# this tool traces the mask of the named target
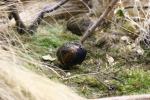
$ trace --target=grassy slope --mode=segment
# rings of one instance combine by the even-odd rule
[[[66,71],[64,75],[62,73],[58,71],[58,72],[62,77],[63,75],[63,79],[61,78],[56,77],[50,73],[43,71],[49,78],[54,79],[60,80],[62,82],[76,89],[78,93],[89,98],[93,98],[107,96],[118,95],[131,94],[135,94],[150,93],[150,72],[148,69],[149,65],[147,65],[143,62],[145,58],[142,58],[134,62],[129,62],[124,59],[122,54],[119,54],[117,50],[111,49],[107,51],[101,49],[97,47],[93,46],[92,39],[85,43],[85,47],[87,48],[88,52],[87,58],[86,59],[83,63],[82,65],[78,65],[79,68],[76,68],[72,70],[68,71]],[[69,32],[65,30],[65,25],[61,24],[53,24],[53,26],[44,25],[39,28],[37,33],[34,36],[30,37],[29,41],[24,38],[25,47],[28,48],[29,52],[35,59],[40,60],[43,55],[45,55],[49,54],[53,57],[56,57],[55,53],[56,53],[57,48],[64,43],[70,41],[78,40],[79,38],[78,36],[74,35]],[[106,54],[110,55],[114,58],[117,63],[113,66],[109,65],[106,59]],[[54,65],[55,62],[46,62],[49,66]],[[149,56],[145,57],[148,58]],[[58,68],[53,68],[56,69]]]
[[[107,96],[121,95],[130,94],[135,94],[150,93],[150,73],[149,68],[150,70],[150,65],[148,65],[150,60],[150,51],[146,49],[146,52],[143,57],[139,58],[138,60],[134,61],[132,57],[128,60],[128,55],[125,53],[119,52],[118,53],[119,49],[113,49],[113,48],[106,51],[106,50],[93,46],[93,37],[84,44],[88,51],[88,54],[86,59],[82,64],[77,66],[80,67],[69,71],[65,71],[65,73],[62,71],[58,70],[57,66],[53,67],[52,66],[56,63],[54,62],[43,62],[43,63],[48,65],[54,69],[62,76],[61,78],[54,75],[46,68],[40,68],[37,66],[31,64],[27,65],[30,69],[37,72],[41,74],[45,74],[48,77],[52,79],[56,79],[70,86],[71,87],[76,89],[78,93],[89,98],[93,98]],[[79,38],[78,36],[74,35],[69,32],[65,30],[65,24],[54,23],[53,25],[44,25],[40,26],[36,34],[35,35],[30,37],[26,36],[21,36],[21,39],[25,48],[26,48],[28,52],[26,52],[36,60],[41,61],[42,56],[49,54],[53,57],[56,57],[56,51],[58,47],[64,43],[69,41],[78,40]],[[106,58],[106,54],[108,54],[113,57],[116,63],[113,66],[108,64],[108,62]],[[28,17],[32,18],[31,16]]]

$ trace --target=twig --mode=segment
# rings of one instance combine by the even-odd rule
[[[142,8],[145,9],[146,9],[150,8],[150,6],[148,6],[138,7],[140,6],[136,7],[135,8],[138,8],[138,10]],[[133,9],[134,7],[135,6],[128,6],[123,9]]]
[[[107,17],[107,16],[112,9],[114,5],[119,1],[117,0],[113,0],[103,13],[99,18],[98,21],[93,24],[85,33],[81,39],[80,41],[83,45],[83,43],[87,38],[88,37],[92,34],[97,27],[102,23],[105,17]]]

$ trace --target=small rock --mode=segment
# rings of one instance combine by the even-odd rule
[[[122,36],[121,39],[122,41],[128,44],[130,44],[130,41],[128,36]]]
[[[109,64],[110,65],[114,65],[114,58],[110,56],[107,54],[106,55],[107,60]]]
[[[42,56],[42,59],[46,61],[55,61],[57,59],[55,58],[54,58],[49,55],[44,55],[46,56]]]

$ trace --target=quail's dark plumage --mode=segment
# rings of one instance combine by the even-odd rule
[[[65,69],[70,69],[70,67],[77,64],[81,64],[85,58],[86,56],[87,51],[85,49],[81,44],[73,42],[69,43],[67,43],[60,47],[57,52],[57,57],[61,64]]]
[[[84,33],[93,23],[89,17],[82,15],[84,16],[79,15],[81,16],[72,17],[67,23],[67,29],[72,32],[72,33],[80,36],[84,34]]]

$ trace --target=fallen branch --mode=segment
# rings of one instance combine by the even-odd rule
[[[20,34],[26,33],[26,27],[22,20],[21,19],[19,15],[19,13],[16,7],[16,5],[10,5],[9,7],[10,13],[8,17],[10,17],[10,20],[12,16],[13,17],[16,23],[17,32]]]
[[[107,17],[107,16],[114,6],[118,1],[119,0],[113,0],[107,8],[99,18],[98,21],[93,24],[85,33],[81,39],[80,41],[83,45],[83,43],[87,38],[88,37],[92,34],[97,27],[102,23],[105,17]]]
[[[32,34],[34,33],[43,19],[45,14],[48,13],[52,12],[56,10],[63,5],[69,1],[70,0],[64,0],[60,2],[54,6],[53,7],[47,6],[39,13],[37,17],[33,22],[28,28],[28,32]]]

